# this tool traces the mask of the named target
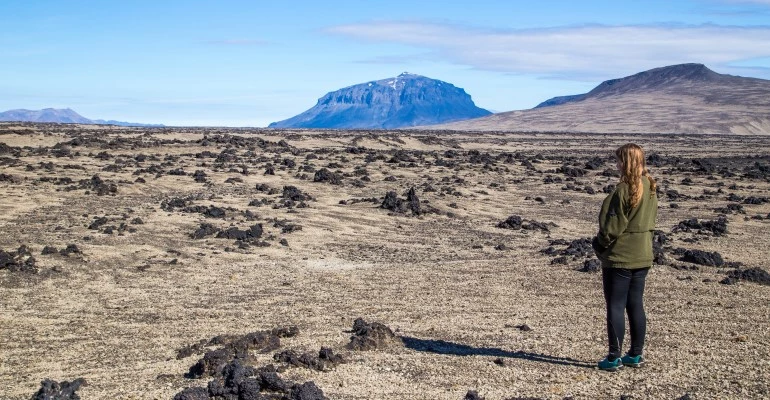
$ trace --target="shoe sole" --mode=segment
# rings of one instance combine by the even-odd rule
[[[600,370],[610,372],[615,372],[622,368],[623,366],[622,364],[616,367],[610,368],[603,368],[599,367]]]
[[[641,368],[644,364],[644,362],[640,362],[642,363],[628,364],[622,364],[625,366],[632,368]]]

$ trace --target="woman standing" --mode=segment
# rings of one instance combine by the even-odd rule
[[[656,183],[647,170],[643,150],[637,144],[627,144],[616,149],[617,166],[621,174],[620,182],[604,201],[599,216],[599,232],[594,241],[594,248],[602,264],[603,287],[607,310],[607,327],[609,350],[607,357],[597,363],[601,370],[614,371],[624,366],[639,367],[645,362],[642,356],[646,330],[646,317],[643,305],[645,279],[653,261],[652,239],[657,213]],[[627,353],[621,357],[621,353],[625,330],[625,313],[628,314],[631,344]]]

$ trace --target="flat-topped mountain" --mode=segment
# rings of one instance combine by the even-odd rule
[[[446,129],[560,132],[633,133],[713,133],[770,134],[770,80],[719,74],[700,64],[683,64],[652,69],[622,78],[605,81],[586,94],[555,97],[540,104],[533,109],[500,113],[487,117],[439,126]]]
[[[270,128],[289,128],[388,129],[437,124],[485,116],[492,113],[475,105],[470,96],[464,90],[449,83],[410,73],[403,73],[396,77],[359,84],[328,93],[319,99],[314,107],[294,117],[270,124]]]
[[[0,112],[0,121],[40,122],[49,123],[64,123],[87,124],[104,124],[124,126],[132,126],[161,127],[164,125],[158,124],[146,124],[126,122],[111,120],[93,120],[83,117],[73,110],[69,108],[64,109],[46,108],[41,110],[37,110],[17,109]]]

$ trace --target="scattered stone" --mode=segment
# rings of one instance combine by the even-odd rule
[[[394,334],[392,330],[386,325],[376,322],[368,323],[361,318],[357,318],[354,322],[352,329],[353,336],[346,347],[351,350],[355,350],[364,351],[382,349],[388,348],[392,346],[403,346],[402,340]]]
[[[196,239],[201,239],[207,236],[214,235],[219,230],[212,225],[208,223],[201,223],[199,227],[195,232],[191,234],[191,238]]]
[[[582,258],[587,258],[593,256],[594,252],[592,245],[592,238],[582,238],[580,239],[576,239],[569,242],[563,239],[552,240],[549,242],[550,246],[542,250],[541,253],[551,256],[563,256],[565,262],[568,257],[572,257],[573,261]],[[566,245],[568,246],[562,250],[558,250],[553,246],[561,246]]]
[[[770,273],[758,267],[747,269],[738,269],[730,272],[727,279],[731,278],[735,280],[743,280],[760,284],[761,285],[770,285]]]
[[[41,254],[41,255],[45,255],[54,254],[58,253],[59,251],[56,247],[52,246],[46,246],[42,249]]]
[[[293,400],[327,400],[327,399],[321,389],[316,386],[314,382],[309,381],[302,384],[295,384],[292,388],[290,394],[290,399]]]
[[[68,256],[72,254],[82,254],[81,250],[79,249],[77,245],[73,244],[68,244],[65,248],[59,251],[60,255],[64,256]]]
[[[205,376],[213,376],[219,374],[231,359],[248,359],[250,351],[265,353],[276,350],[280,347],[280,338],[294,336],[299,333],[298,327],[277,328],[270,331],[259,331],[240,336],[217,336],[208,341],[205,346],[200,343],[184,347],[178,351],[177,358],[183,358],[201,350],[205,347],[218,345],[223,346],[218,349],[206,352],[203,357],[194,365],[190,369],[187,376],[191,378],[199,378]]]
[[[463,400],[485,400],[485,398],[479,395],[477,391],[473,390],[469,390],[466,394]],[[497,363],[497,360],[495,360],[495,363]],[[497,359],[500,360],[502,359]],[[503,364],[498,364],[501,365]]]
[[[0,270],[5,269],[9,270],[11,272],[18,272],[34,274],[38,273],[38,269],[36,265],[36,261],[34,257],[33,258],[28,247],[22,244],[16,251],[5,252],[7,251],[0,250]]]
[[[196,170],[193,174],[194,181],[199,183],[203,183],[207,182],[207,175],[204,171],[200,170]]]
[[[316,171],[312,182],[323,182],[337,185],[342,184],[342,175],[337,173],[332,172],[325,168],[321,168],[320,170]]]
[[[216,238],[221,238],[232,239],[240,241],[245,241],[257,239],[261,237],[263,232],[262,224],[256,224],[245,230],[235,227],[230,227],[224,230],[217,233]]]
[[[679,259],[682,261],[688,262],[700,265],[719,267],[725,264],[721,256],[718,252],[708,252],[700,250],[685,250],[683,256]]]
[[[108,195],[115,195],[117,192],[117,185],[113,183],[106,181],[102,180],[98,175],[94,175],[89,179],[85,179],[78,182],[78,188],[91,190],[99,196]]]
[[[581,272],[586,272],[595,273],[601,271],[601,264],[600,260],[596,259],[590,259],[584,261],[583,266],[578,270]]]
[[[189,388],[177,394],[177,396],[187,395],[194,396],[206,396],[200,399],[253,400],[281,399],[292,400],[327,400],[323,392],[314,382],[309,381],[299,385],[285,380],[279,376],[276,368],[271,364],[257,369],[243,364],[242,360],[235,358],[222,368],[222,372],[209,381],[206,392],[193,388]],[[180,397],[179,400],[196,400],[200,397]]]
[[[766,197],[760,197],[750,196],[746,198],[743,201],[744,204],[749,204],[753,205],[762,204],[770,202],[770,198]]]
[[[399,198],[397,194],[393,191],[388,191],[380,207],[381,208],[386,209],[398,213],[404,213],[411,212],[412,215],[418,215],[422,214],[422,211],[419,200],[415,192],[415,188],[411,188],[406,194],[406,200]]]
[[[668,265],[669,263],[665,255],[664,250],[664,245],[670,241],[669,237],[659,230],[655,230],[653,234],[653,253],[654,257],[653,262],[658,265]]]
[[[729,203],[724,207],[719,207],[714,209],[715,212],[722,214],[731,214],[735,213],[740,214],[746,214],[744,208],[741,204],[733,203]]]
[[[12,175],[3,173],[0,173],[0,182],[18,183],[22,181],[18,178]]]
[[[80,387],[86,385],[86,381],[81,377],[70,382],[66,381],[59,382],[48,379],[43,380],[41,383],[41,388],[36,392],[32,398],[34,400],[80,400],[80,398],[76,392]]]
[[[164,199],[161,203],[160,206],[162,210],[171,212],[176,210],[174,209],[181,209],[187,207],[191,203],[192,199],[188,198],[172,198],[168,199]]]
[[[680,223],[671,230],[674,232],[692,232],[694,231],[699,234],[712,234],[715,236],[721,236],[728,233],[727,220],[725,217],[721,217],[716,220],[698,220],[697,218],[693,218],[679,222]]]
[[[335,354],[331,348],[322,347],[316,356],[308,352],[300,354],[293,350],[286,350],[274,355],[274,360],[288,364],[296,367],[300,367],[312,369],[320,371],[330,371],[339,364],[344,362],[344,358],[340,354]]]
[[[564,165],[560,167],[555,171],[563,174],[569,177],[581,177],[585,175],[586,175],[587,171],[585,169]]]
[[[563,265],[567,265],[569,262],[568,258],[565,256],[560,256],[551,260],[551,265],[559,264]]]
[[[174,396],[173,400],[210,400],[209,394],[207,388],[199,387],[189,387],[178,393]]]
[[[602,158],[598,157],[594,157],[585,163],[585,169],[590,170],[597,170],[604,165],[604,164],[606,160]]]
[[[206,217],[209,218],[225,218],[226,214],[226,211],[222,208],[214,206],[209,206],[211,207],[204,208],[201,213],[202,214]]]
[[[88,229],[93,230],[97,230],[108,222],[108,219],[105,217],[96,217],[91,223],[88,227]]]
[[[312,200],[312,197],[302,192],[301,190],[294,186],[284,186],[283,189],[282,198],[298,202]]]
[[[508,229],[512,229],[516,230],[521,229],[523,221],[521,217],[517,215],[511,215],[504,221],[498,223],[497,226],[499,228]]]
[[[552,223],[546,223],[540,222],[533,220],[529,220],[522,224],[521,228],[525,230],[537,230],[545,232],[550,232],[549,225],[555,227],[556,225]]]
[[[728,276],[718,282],[721,284],[728,285],[732,285],[737,284],[738,280],[737,278],[730,276]]]

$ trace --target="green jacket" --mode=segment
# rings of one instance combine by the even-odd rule
[[[650,196],[650,181],[643,175],[642,182],[644,191],[638,206],[629,210],[628,201],[630,196],[628,184],[624,183],[618,184],[614,191],[607,196],[603,202],[599,218],[599,232],[595,241],[597,245],[595,249],[603,267],[610,267],[632,269],[650,267],[653,261],[652,239],[656,221],[658,201],[656,195]]]

